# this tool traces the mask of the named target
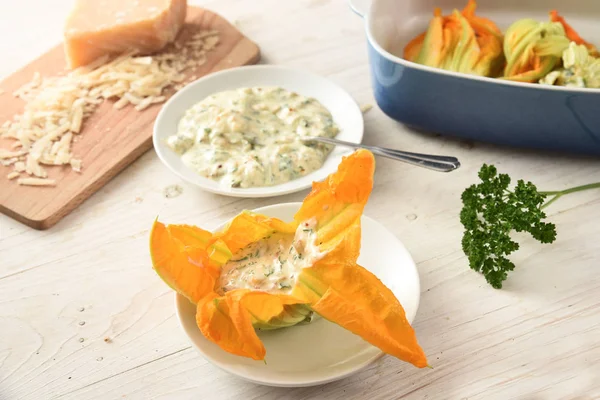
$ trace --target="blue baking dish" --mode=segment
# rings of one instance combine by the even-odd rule
[[[402,50],[409,40],[425,30],[435,7],[441,7],[445,14],[464,7],[467,0],[353,0],[349,2],[354,10],[365,19],[365,24],[374,95],[380,109],[390,117],[409,126],[436,133],[469,139],[513,146],[557,150],[600,155],[600,90],[561,87],[506,81],[451,72],[421,65],[401,59]],[[503,31],[514,21],[527,17],[547,22],[550,9],[557,9],[582,36],[592,43],[600,44],[600,29],[597,24],[600,19],[600,0],[572,0],[568,2],[557,0],[502,1],[490,0],[478,0],[477,14],[492,19]]]

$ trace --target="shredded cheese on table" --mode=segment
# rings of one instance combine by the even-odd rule
[[[178,90],[196,77],[186,78],[184,73],[188,68],[200,66],[206,62],[206,53],[212,50],[219,42],[218,31],[197,31],[187,40],[174,42],[164,51],[154,56],[141,56],[131,53],[110,60],[106,56],[88,65],[76,69],[65,75],[43,78],[39,73],[35,73],[32,80],[12,94],[26,102],[23,113],[14,116],[12,121],[6,121],[0,128],[0,137],[15,140],[10,149],[0,148],[0,162],[5,166],[12,166],[15,173],[24,172],[32,178],[17,179],[20,185],[54,185],[55,181],[50,181],[45,166],[68,165],[75,171],[80,172],[82,165],[81,160],[74,158],[71,147],[74,139],[81,131],[86,120],[104,100],[111,99],[116,100],[112,107],[119,109],[132,104],[136,110],[141,111],[152,105],[166,101],[165,90],[171,88]]]

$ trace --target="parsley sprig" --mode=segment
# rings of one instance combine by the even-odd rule
[[[514,270],[515,266],[507,257],[519,248],[519,244],[511,238],[511,232],[527,232],[540,243],[552,243],[556,238],[556,228],[554,224],[542,221],[547,217],[543,209],[564,195],[589,189],[600,188],[600,183],[581,186],[561,191],[540,192],[533,183],[519,180],[514,188],[510,189],[511,178],[506,174],[499,174],[494,166],[484,164],[479,172],[480,183],[471,186],[462,193],[463,208],[460,214],[460,219],[465,229],[462,241],[462,248],[468,258],[470,267],[483,274],[488,283],[495,288],[501,288],[503,282],[507,277],[508,272]],[[547,196],[553,196],[548,202],[543,203]]]

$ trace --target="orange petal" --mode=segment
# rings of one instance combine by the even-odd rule
[[[510,77],[522,74],[526,72],[530,71],[534,69],[535,64],[539,62],[539,57],[536,56],[534,52],[535,43],[531,43],[525,47],[519,57],[516,57],[511,61],[506,64],[504,72],[504,77]]]
[[[481,53],[478,46],[475,33],[469,24],[468,20],[462,16],[459,12],[455,10],[452,15],[452,19],[456,20],[458,24],[460,37],[452,56],[452,63],[450,69],[459,72],[472,73],[473,67],[477,62]]]
[[[527,82],[531,83],[536,82],[541,78],[545,76],[553,70],[558,61],[558,58],[552,57],[547,57],[541,58],[536,56],[532,61],[531,67],[522,70],[512,75],[503,77],[500,79],[522,82]]]
[[[474,67],[479,75],[494,77],[501,75],[504,68],[505,62],[502,46],[502,42],[493,37],[494,36],[478,36],[477,41],[481,49],[481,54],[479,59]]]
[[[477,5],[476,0],[469,0],[462,13],[475,33],[477,43],[480,49],[478,59],[474,65],[473,70],[476,74],[486,76],[496,76],[502,74],[503,65],[505,61],[502,49],[503,41],[503,35],[501,31],[495,23],[489,19],[475,15]]]
[[[495,23],[489,19],[475,15],[475,13],[477,6],[476,0],[469,0],[467,4],[461,13],[469,22],[474,31],[479,35],[490,35],[494,36],[498,39],[502,40],[503,35],[501,31]]]
[[[304,269],[299,278],[298,286],[305,286],[304,290],[299,288],[294,294],[300,296],[312,290],[314,294],[311,307],[323,317],[360,336],[367,341],[387,353],[421,368],[427,366],[427,358],[418,343],[413,329],[406,319],[404,309],[389,289],[374,275],[359,265],[326,265],[319,263],[312,267]],[[314,292],[325,289],[325,293]]]
[[[428,40],[427,44],[430,45],[432,40],[432,32],[435,31],[441,35],[442,18],[441,9],[436,7],[433,14],[434,16],[430,22],[428,30],[412,39],[404,48],[403,58],[410,61],[421,63],[424,55],[420,55],[422,51],[430,51],[427,49],[423,49],[423,44],[427,36],[431,36]],[[418,61],[419,57],[421,57],[421,61]]]
[[[225,243],[233,254],[252,243],[264,238],[274,232],[291,233],[295,232],[297,225],[286,223],[276,218],[268,217],[248,211],[243,211],[227,224],[223,231],[215,233],[215,237],[219,238]]]
[[[193,249],[200,249],[206,251],[215,266],[219,266],[225,263],[230,259],[232,254],[225,244],[220,240],[219,240],[210,232],[194,226],[186,225],[170,225],[166,227],[172,239],[181,243],[184,247],[190,251]]]
[[[444,41],[443,33],[444,31],[444,18],[441,14],[441,10],[437,7],[434,11],[434,17],[431,19],[418,55],[414,61],[420,64],[434,67],[438,67],[442,61],[442,53]]]
[[[477,9],[477,4],[476,0],[469,0],[463,10],[462,13],[465,17],[471,17],[475,15],[476,7]]]
[[[220,298],[215,294],[206,297],[198,303],[197,308],[196,322],[203,335],[221,347],[224,351],[258,360],[264,359],[266,351],[263,344],[258,337],[253,326],[250,313],[241,305],[240,298],[244,291],[233,291]]]
[[[405,47],[403,54],[403,58],[409,61],[415,61],[421,49],[426,34],[425,32],[413,38]]]
[[[452,55],[456,47],[459,40],[459,34],[458,30],[454,28],[455,24],[453,22],[445,25],[444,30],[444,42],[443,49],[441,57],[441,64],[438,66],[443,69],[447,69],[450,67],[452,59]]]
[[[329,252],[323,260],[332,259],[338,262],[355,262],[359,254],[360,240],[360,218],[373,186],[373,177],[375,166],[375,161],[372,153],[365,150],[359,150],[342,160],[337,171],[322,182],[315,182],[311,191],[294,217],[295,222],[300,223],[313,218],[317,219],[317,237],[321,250]]]
[[[255,330],[254,325],[262,322],[267,323],[272,319],[277,317],[288,310],[289,306],[298,304],[301,300],[285,295],[277,295],[264,292],[258,292],[246,290],[234,290],[220,297],[215,294],[204,299],[198,303],[196,318],[197,325],[206,338],[214,342],[224,350],[230,353],[258,360],[264,359],[266,351]]]
[[[248,292],[241,299],[242,304],[252,317],[252,323],[255,328],[261,330],[270,330],[292,326],[304,320],[312,314],[312,310],[299,299],[288,295],[279,295],[262,292]]]
[[[213,291],[215,281],[218,277],[219,271],[207,252],[207,243],[202,240],[206,231],[193,227],[189,227],[189,234],[184,234],[184,229],[173,229],[173,225],[168,227],[155,220],[150,237],[150,248],[153,267],[160,277],[170,286],[196,304],[200,299]]]
[[[282,313],[286,305],[292,305],[302,303],[300,299],[287,295],[279,295],[256,291],[249,291],[241,297],[242,303],[252,316],[253,320],[266,322]]]
[[[559,22],[563,27],[565,31],[567,38],[577,44],[581,45],[581,44],[585,45],[593,56],[599,56],[600,54],[594,45],[588,42],[581,37],[566,21],[564,17],[560,16],[556,10],[552,10],[550,13],[550,20],[553,22]]]

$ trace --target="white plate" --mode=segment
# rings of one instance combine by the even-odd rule
[[[310,187],[313,181],[320,181],[337,169],[343,155],[349,154],[353,150],[342,147],[335,147],[320,170],[286,183],[273,186],[256,188],[232,188],[220,185],[218,182],[202,177],[184,165],[180,157],[166,145],[166,139],[176,133],[178,123],[187,109],[214,93],[244,87],[269,86],[279,86],[291,91],[295,91],[304,96],[315,98],[329,110],[341,131],[335,138],[359,144],[363,138],[364,124],[361,110],[351,96],[340,87],[326,78],[301,71],[277,66],[260,65],[235,68],[211,74],[189,84],[168,100],[159,113],[154,124],[153,139],[154,148],[162,162],[171,170],[183,179],[213,193],[237,197],[265,197],[289,194]]]
[[[380,357],[383,353],[356,335],[324,319],[320,318],[310,324],[298,326],[267,332],[258,332],[266,348],[266,364],[261,361],[256,361],[227,353],[205,338],[197,327],[195,319],[195,306],[182,296],[177,294],[176,301],[177,315],[181,325],[192,343],[209,362],[230,373],[251,382],[272,386],[290,387],[311,386],[327,383],[344,378],[360,370]],[[358,262],[377,276],[385,285],[389,287],[404,307],[408,321],[412,323],[418,308],[420,296],[420,283],[416,266],[410,255],[404,246],[394,235],[373,219],[362,216],[362,230],[361,253]],[[302,203],[286,203],[260,208],[254,211],[290,222]]]

